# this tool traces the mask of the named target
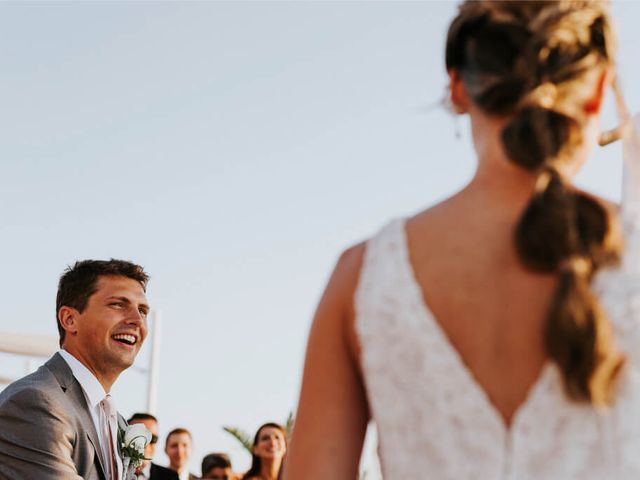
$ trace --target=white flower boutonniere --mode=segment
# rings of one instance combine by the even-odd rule
[[[118,440],[120,444],[120,454],[122,459],[124,472],[123,476],[123,480],[132,480],[136,478],[135,476],[136,469],[145,461],[144,452],[146,445],[150,442],[152,434],[143,424],[137,424],[129,425],[125,422],[119,419],[118,432]]]

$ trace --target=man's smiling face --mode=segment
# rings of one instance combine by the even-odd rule
[[[59,314],[62,318],[70,316],[73,321],[67,323],[64,348],[74,355],[93,372],[102,384],[105,378],[109,386],[123,370],[132,365],[147,334],[147,317],[149,308],[143,286],[136,280],[123,276],[104,275],[98,278],[95,291],[90,297],[84,310],[80,312],[70,307],[63,307]]]

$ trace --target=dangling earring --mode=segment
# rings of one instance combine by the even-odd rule
[[[440,103],[445,110],[453,117],[455,137],[458,141],[461,137],[461,130],[459,116],[463,113],[465,113],[463,109],[453,103],[449,90],[447,87]]]
[[[454,119],[454,123],[455,135],[456,140],[460,140],[462,136],[461,131],[460,121],[460,117],[459,115],[455,115]]]

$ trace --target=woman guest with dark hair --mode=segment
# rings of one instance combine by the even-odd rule
[[[276,480],[280,479],[283,465],[283,460],[287,450],[286,430],[280,425],[275,423],[266,423],[259,428],[254,438],[252,449],[252,465],[248,472],[243,476],[242,480]]]
[[[601,134],[599,116],[605,93],[615,82],[615,39],[608,1],[497,1],[464,1],[449,28],[445,56],[450,85],[448,98],[454,113],[469,115],[478,168],[468,185],[441,203],[407,219],[395,219],[371,239],[346,251],[341,257],[318,308],[310,334],[299,406],[285,474],[286,480],[355,479],[368,421],[374,419],[377,427],[382,471],[385,479],[623,480],[640,477],[640,213],[636,200],[640,179],[630,176],[621,210],[577,187],[572,180],[597,144],[610,140]],[[623,124],[631,125],[621,107]]]

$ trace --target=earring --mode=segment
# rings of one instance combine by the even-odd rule
[[[447,87],[440,103],[443,108],[453,117],[455,137],[458,141],[461,137],[461,132],[459,116],[464,113],[466,113],[464,109],[458,105],[454,104],[451,98],[450,93]]]
[[[440,103],[444,109],[448,112],[453,115],[457,115],[461,114],[465,112],[463,108],[455,104],[452,100],[448,89],[446,89],[444,94]]]

